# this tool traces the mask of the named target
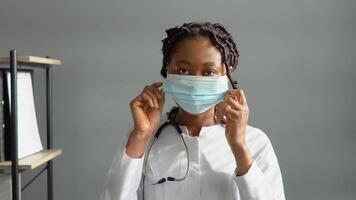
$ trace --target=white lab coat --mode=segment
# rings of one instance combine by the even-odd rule
[[[246,143],[252,155],[254,160],[248,172],[241,176],[236,176],[236,163],[233,155],[225,137],[225,126],[221,124],[217,124],[209,127],[202,127],[199,137],[195,137],[189,136],[186,126],[180,126],[190,154],[190,171],[186,179],[182,181],[167,181],[162,184],[152,185],[148,182],[155,182],[160,179],[165,177],[172,176],[178,178],[183,177],[185,173],[187,164],[187,159],[185,149],[181,139],[172,125],[164,128],[159,138],[154,144],[150,153],[147,165],[147,171],[144,175],[144,159],[147,159],[148,145],[144,154],[141,158],[131,158],[125,152],[125,147],[130,131],[127,132],[114,158],[107,176],[100,199],[105,200],[205,200],[285,200],[284,189],[281,172],[278,161],[270,141],[266,134],[260,129],[248,125],[246,132]],[[144,183],[144,199],[143,196],[143,181]]]

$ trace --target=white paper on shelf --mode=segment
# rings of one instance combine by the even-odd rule
[[[27,72],[17,71],[17,93],[18,127],[18,159],[34,153],[41,151],[43,148],[40,138],[37,121],[36,114],[34,99],[32,81],[31,73]],[[10,71],[6,73],[8,87],[9,107],[11,104],[11,76]],[[11,116],[11,109],[10,114]]]

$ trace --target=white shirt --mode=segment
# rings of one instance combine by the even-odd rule
[[[144,170],[144,161],[147,157],[148,148],[153,140],[151,140],[144,154],[141,158],[132,158],[126,154],[125,147],[130,131],[128,131],[115,156],[107,176],[100,199],[107,200],[201,200],[285,200],[284,188],[280,169],[277,158],[270,141],[266,134],[260,129],[247,125],[246,132],[246,143],[254,160],[248,172],[241,176],[236,176],[236,161],[225,136],[225,126],[221,124],[211,126],[202,127],[198,137],[193,137],[189,135],[186,126],[180,126],[190,154],[190,171],[184,181],[167,181],[161,184],[155,185],[149,184],[169,176],[179,178],[183,177],[186,171],[187,163],[186,151],[182,140],[173,126],[168,126],[164,128],[159,138],[154,144],[148,157],[146,177]],[[143,196],[143,181],[144,183],[144,199]]]

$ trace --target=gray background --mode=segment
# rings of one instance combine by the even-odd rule
[[[161,80],[159,73],[162,57],[160,50],[165,29],[187,21],[202,20],[222,23],[231,31],[236,40],[241,53],[239,70],[235,75],[244,89],[250,109],[249,124],[265,131],[273,144],[281,166],[287,199],[293,200],[306,199],[355,199],[356,177],[354,170],[356,166],[355,146],[356,138],[355,118],[356,76],[355,62],[356,40],[356,2],[352,0],[266,0],[253,1],[243,0],[197,1],[187,0],[175,1],[157,0],[153,1],[91,0],[51,0],[13,1],[1,0],[0,5],[0,55],[8,55],[10,49],[17,49],[19,54],[56,57],[63,61],[63,65],[54,69],[54,146],[63,149],[63,155],[55,160],[54,173],[55,199],[97,199],[121,136],[131,125],[129,102],[147,84]],[[35,91],[40,130],[45,141],[44,72],[36,69]],[[24,199],[45,199],[45,175],[23,193]],[[25,182],[37,171],[22,174]],[[166,105],[166,110],[173,104],[169,99]]]

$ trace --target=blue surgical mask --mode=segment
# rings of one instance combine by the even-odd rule
[[[213,107],[218,103],[223,100],[225,92],[228,90],[228,79],[226,75],[222,76],[195,76],[187,75],[167,74],[167,78],[163,82],[163,89],[166,93],[171,94],[176,102],[181,108],[190,113],[195,114],[199,114],[204,112]]]

